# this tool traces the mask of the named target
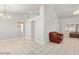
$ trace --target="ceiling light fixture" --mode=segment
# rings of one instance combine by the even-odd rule
[[[79,15],[79,8],[77,11],[76,9],[73,13],[73,15]]]
[[[3,7],[4,11],[1,13],[0,14],[0,18],[3,19],[11,19],[11,16],[10,15],[6,13],[6,4],[3,5],[4,9]]]

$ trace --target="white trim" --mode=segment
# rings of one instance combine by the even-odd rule
[[[30,37],[23,37],[26,39],[31,39],[29,40],[33,39]]]
[[[41,44],[45,44],[49,42],[47,41],[43,42],[45,41],[40,41],[36,39],[34,40],[32,41],[34,41]],[[33,39],[29,37],[25,37],[25,39],[29,39],[31,40]]]
[[[49,41],[44,42],[44,41],[35,40],[37,43],[44,44],[48,43]]]
[[[37,40],[34,41],[41,44],[46,44],[44,42]]]

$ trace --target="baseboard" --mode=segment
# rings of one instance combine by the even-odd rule
[[[32,40],[34,41],[41,44],[45,44],[49,42],[50,41],[41,41],[34,39],[36,40]],[[25,37],[25,39],[31,39],[29,40],[33,39],[29,37]]]
[[[50,41],[43,41],[35,40],[37,43],[44,44],[48,43]]]
[[[44,44],[49,43],[49,40],[43,42],[46,43]]]
[[[45,43],[38,40],[35,40],[35,42],[42,44],[43,44]]]
[[[23,37],[26,39],[33,39],[30,37]]]

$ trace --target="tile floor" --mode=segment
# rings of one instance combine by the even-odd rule
[[[19,38],[21,39],[12,39],[4,40],[0,40],[0,54],[3,55],[1,54],[14,55],[78,55],[79,53],[79,39],[73,38],[64,38],[63,42],[59,44],[53,43],[52,42],[45,44],[40,44],[33,41],[29,39]]]

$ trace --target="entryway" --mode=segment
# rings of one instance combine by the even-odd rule
[[[17,37],[24,37],[24,22],[17,22]]]

